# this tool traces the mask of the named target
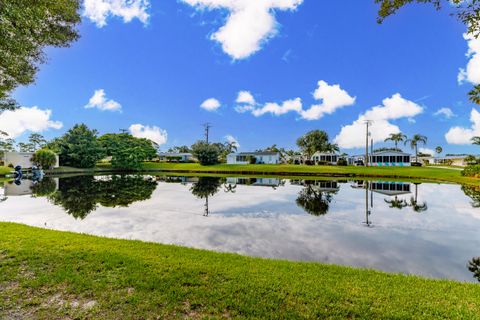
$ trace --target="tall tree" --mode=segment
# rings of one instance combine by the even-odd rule
[[[389,16],[395,14],[398,10],[407,5],[412,3],[431,4],[438,10],[442,8],[442,6],[447,6],[455,11],[454,15],[456,15],[458,19],[466,25],[468,29],[468,33],[472,35],[477,39],[480,35],[480,0],[375,0],[375,3],[380,4],[379,14],[377,19],[380,24]],[[480,84],[477,84],[469,93],[469,97],[471,101],[477,104],[480,104]]]
[[[415,161],[418,161],[418,146],[421,142],[424,145],[426,145],[427,141],[427,137],[419,134],[416,134],[410,139],[405,140],[405,144],[410,144],[411,149],[415,150],[416,157]]]
[[[324,131],[320,130],[314,130],[307,133],[301,137],[297,139],[297,145],[305,156],[309,158],[317,151],[322,152],[329,152],[338,151],[338,146],[330,143],[328,134]]]
[[[82,168],[93,168],[99,160],[104,157],[104,151],[100,143],[97,138],[98,132],[95,130],[91,130],[84,124],[77,124],[61,137],[48,144],[48,148],[58,153],[60,158],[60,165]]]
[[[398,150],[398,143],[405,141],[407,138],[408,137],[404,134],[400,132],[398,133],[393,133],[389,135],[389,137],[385,139],[385,142],[391,141],[394,142],[396,150],[397,148]]]
[[[441,154],[443,152],[443,148],[441,146],[437,146],[435,149],[435,151],[437,154]]]
[[[472,140],[471,138],[472,144],[480,146],[480,136],[475,136],[477,137],[473,137]]]
[[[47,142],[43,135],[36,133],[31,133],[29,137],[29,142],[33,147],[34,151],[35,151],[44,147]]]
[[[80,5],[80,0],[9,0],[0,2],[0,110],[11,110],[17,107],[16,102],[9,97],[11,91],[20,85],[27,85],[34,82],[39,65],[46,62],[45,48],[49,46],[58,47],[67,47],[80,37],[75,27],[81,20],[79,13]]]

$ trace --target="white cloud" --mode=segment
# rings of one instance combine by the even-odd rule
[[[428,154],[432,156],[436,154],[436,153],[433,149],[425,148],[419,148],[419,152],[421,153]]]
[[[459,83],[463,83],[463,82],[467,81],[475,85],[480,84],[480,38],[475,39],[472,35],[464,34],[464,37],[468,44],[469,49],[466,56],[470,59],[465,69],[461,68],[458,75],[458,79]]]
[[[299,113],[302,111],[302,102],[300,98],[285,101],[280,105],[276,103],[266,103],[263,107],[252,110],[252,114],[257,117],[261,116],[267,113],[270,113],[276,116],[282,115],[292,111]]]
[[[228,10],[229,14],[224,25],[211,36],[211,40],[217,41],[222,45],[223,51],[235,59],[245,59],[261,49],[263,44],[270,38],[274,37],[278,31],[278,24],[274,15],[274,10],[295,10],[304,0],[181,0],[199,10],[214,10],[219,9]]]
[[[441,108],[434,113],[434,116],[442,116],[447,119],[449,119],[455,117],[456,115],[450,108],[444,107],[445,108]]]
[[[476,109],[472,109],[470,119],[473,125],[469,128],[459,127],[453,127],[446,133],[445,137],[447,142],[451,144],[456,144],[460,145],[465,144],[471,144],[471,139],[475,136],[480,136],[480,113]]]
[[[15,138],[21,135],[27,131],[39,133],[51,129],[59,129],[63,127],[62,122],[49,120],[53,111],[47,109],[43,110],[35,106],[30,108],[24,107],[18,109],[14,111],[5,111],[0,114],[0,128],[8,134],[10,138]]]
[[[231,135],[227,135],[226,137],[225,135],[225,139],[228,141],[226,142],[233,143],[239,150],[240,146],[240,145],[237,139]]]
[[[423,108],[419,105],[411,101],[405,99],[398,93],[391,97],[383,100],[383,105],[376,106],[368,110],[350,125],[344,126],[334,140],[342,148],[356,148],[365,146],[365,120],[373,120],[374,122],[371,128],[372,138],[375,142],[382,142],[392,133],[400,133],[400,128],[388,121],[404,118],[410,119],[423,112]]]
[[[205,110],[210,111],[215,111],[222,106],[218,99],[212,98],[209,99],[205,100],[201,105],[200,107]]]
[[[130,132],[134,137],[141,138],[145,138],[150,140],[156,143],[160,146],[167,142],[168,135],[166,130],[163,130],[158,127],[154,126],[145,126],[141,124],[134,124],[129,127]]]
[[[334,113],[338,109],[355,104],[356,97],[351,97],[345,90],[341,89],[339,85],[330,85],[326,82],[322,80],[318,82],[318,87],[315,91],[313,95],[316,100],[320,100],[323,102],[321,104],[313,105],[307,110],[300,113],[302,118],[308,120],[317,120],[321,119],[325,115]]]
[[[93,95],[90,99],[88,103],[85,107],[86,109],[95,108],[96,108],[102,111],[116,111],[121,112],[122,106],[117,102],[113,100],[108,100],[106,97],[105,91],[103,89],[95,90],[95,91]]]
[[[326,82],[322,80],[318,82],[318,86],[313,95],[316,101],[317,100],[322,102],[316,105],[311,106],[308,110],[304,110],[301,98],[297,98],[284,101],[281,104],[272,102],[267,103],[263,105],[256,102],[252,94],[247,91],[240,91],[236,100],[237,105],[234,109],[240,113],[251,112],[254,116],[258,117],[269,113],[278,116],[291,112],[296,112],[302,119],[309,120],[317,120],[321,118],[325,115],[330,114],[341,108],[355,104],[356,98],[351,96],[337,84],[335,85],[330,85]]]
[[[144,24],[147,24],[149,17],[148,11],[150,4],[148,0],[84,0],[84,9],[83,16],[95,23],[97,27],[101,28],[107,25],[107,19],[111,17],[121,17],[125,23],[131,22],[135,18],[139,20]]]

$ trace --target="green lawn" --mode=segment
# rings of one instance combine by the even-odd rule
[[[0,223],[0,319],[15,319],[29,318],[42,319],[78,318],[105,319],[223,318],[292,319],[298,318],[365,319],[478,319],[480,315],[480,285],[435,280],[329,265],[268,260],[134,241],[108,239],[76,234],[45,230],[7,223]]]
[[[435,181],[441,181],[475,185],[480,185],[480,180],[475,178],[465,177],[461,176],[461,171],[454,169],[450,169],[430,167],[360,167],[350,166],[346,167],[338,166],[315,166],[293,165],[228,165],[224,164],[212,166],[202,166],[196,163],[181,164],[169,163],[147,163],[143,165],[145,170],[185,171],[189,172],[222,173],[255,174],[307,175],[357,177],[420,179]]]
[[[12,172],[13,170],[13,169],[8,167],[2,166],[0,166],[0,176],[3,176],[8,174]]]

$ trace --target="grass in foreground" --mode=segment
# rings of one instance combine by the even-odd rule
[[[39,229],[8,223],[0,223],[0,318],[28,318],[43,319],[66,318],[122,319],[179,318],[293,318],[428,319],[438,318],[475,319],[480,318],[480,285],[431,280],[328,265],[267,260],[133,241],[117,240]]]

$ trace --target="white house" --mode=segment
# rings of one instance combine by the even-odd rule
[[[463,167],[468,165],[467,161],[464,160],[469,156],[467,155],[447,155],[443,157],[437,157],[432,160],[436,164],[446,165],[459,166]],[[479,157],[478,155],[474,157]]]
[[[250,163],[259,164],[280,164],[280,153],[276,152],[243,152],[241,153],[232,153],[227,156],[227,164],[252,164]]]
[[[369,156],[369,165],[374,166],[411,166],[411,156],[410,154],[398,151],[382,151],[380,152],[375,152]]]
[[[159,152],[158,157],[160,161],[177,162],[188,162],[193,160],[193,155],[190,153],[171,153],[165,152],[167,153],[160,153]]]
[[[23,168],[30,168],[34,165],[31,160],[32,156],[33,158],[34,153],[28,152],[4,152],[3,161],[4,165],[7,166],[11,165],[14,167],[19,165]],[[59,157],[60,156],[56,155],[56,162],[53,167],[56,168],[60,167],[59,166]]]
[[[337,154],[329,152],[318,152],[318,151],[311,156],[311,161],[318,163],[318,162],[325,163],[333,165],[337,164],[338,159],[339,161],[340,156]]]

